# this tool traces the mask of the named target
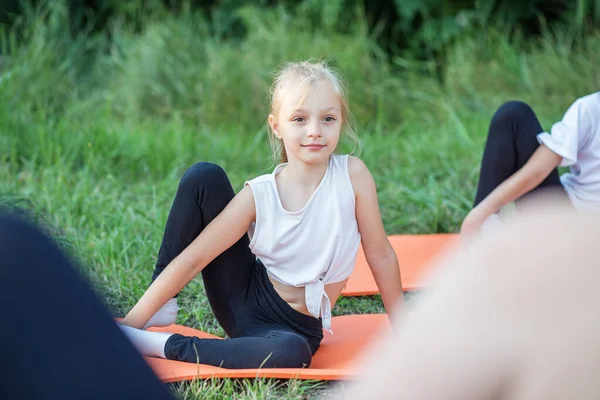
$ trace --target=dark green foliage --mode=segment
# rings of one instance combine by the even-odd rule
[[[568,18],[580,33],[600,21],[600,0],[386,0],[378,1],[356,0],[332,0],[328,1],[312,0],[255,0],[250,2],[242,0],[131,0],[127,1],[109,0],[61,0],[69,10],[71,22],[79,30],[89,30],[109,34],[113,23],[118,19],[139,32],[147,24],[152,15],[163,14],[179,15],[191,11],[198,11],[207,17],[211,34],[223,38],[240,40],[248,33],[238,11],[248,5],[265,10],[282,7],[292,15],[302,15],[309,23],[311,28],[322,27],[339,32],[346,33],[354,21],[356,12],[364,13],[371,33],[377,37],[377,43],[391,55],[407,48],[418,51],[422,57],[438,55],[442,49],[462,33],[475,27],[479,28],[500,23],[511,33],[522,32],[528,37],[539,35],[546,24],[562,23]],[[14,16],[23,15],[29,9],[44,4],[46,0],[31,0],[24,3],[19,0],[4,0],[0,6],[0,23],[12,23]]]

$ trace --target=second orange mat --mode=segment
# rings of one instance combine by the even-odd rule
[[[388,236],[389,240],[397,255],[403,284],[404,291],[420,290],[424,288],[422,280],[426,275],[430,261],[453,244],[459,239],[459,234],[420,234],[418,235],[394,235]],[[348,296],[361,296],[379,294],[378,289],[361,247],[357,255],[357,260],[355,268],[347,283],[341,295]]]

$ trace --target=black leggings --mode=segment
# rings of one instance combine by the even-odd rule
[[[240,240],[206,266],[202,272],[205,289],[209,302],[218,321],[230,339],[201,339],[175,334],[168,339],[165,348],[165,357],[175,360],[221,366],[225,368],[246,368],[271,367],[288,368],[309,366],[312,357],[318,348],[323,337],[321,320],[296,311],[277,294],[268,278],[265,268],[249,249],[249,238],[245,234]],[[153,277],[154,280],[173,259],[185,249],[216,216],[221,212],[234,196],[234,191],[223,169],[212,163],[198,163],[190,168],[182,178],[169,214]]]
[[[482,201],[497,187],[508,178],[524,166],[539,146],[537,135],[544,131],[531,107],[524,102],[512,101],[503,104],[495,113],[491,120],[482,160],[478,185],[474,205],[475,207]],[[535,188],[526,195],[516,201],[517,205],[529,195],[543,189],[556,189],[566,195],[559,178],[558,169],[555,169]]]
[[[59,249],[56,244],[25,219],[0,212],[0,320],[2,324],[0,331],[0,351],[2,362],[0,384],[0,399],[130,399],[134,398],[153,399],[173,399],[166,387],[161,383],[141,356],[119,328],[104,305],[97,299],[91,287]]]

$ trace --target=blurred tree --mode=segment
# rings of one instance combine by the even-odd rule
[[[109,32],[111,21],[117,17],[136,30],[141,29],[147,20],[162,13],[184,13],[190,10],[201,10],[211,23],[211,32],[219,37],[236,40],[243,39],[245,33],[243,25],[236,11],[245,6],[266,7],[283,6],[293,14],[300,13],[309,16],[313,28],[332,30],[344,32],[351,28],[353,19],[357,12],[363,12],[369,22],[369,27],[381,47],[390,55],[407,48],[415,51],[418,58],[440,57],[445,47],[463,32],[476,28],[484,28],[491,24],[501,25],[508,35],[517,31],[527,37],[539,35],[544,24],[550,25],[568,20],[571,25],[580,32],[600,21],[600,0],[381,0],[377,1],[367,0],[252,0],[61,0],[67,2],[71,15],[72,25],[74,30],[89,29],[95,32]],[[2,0],[0,4],[0,24],[9,25],[24,8],[20,6],[23,1],[36,6],[50,0]]]

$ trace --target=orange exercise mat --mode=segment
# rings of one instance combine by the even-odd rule
[[[420,234],[418,235],[395,235],[387,236],[398,258],[404,291],[423,289],[422,279],[426,274],[430,261],[460,238],[458,234]],[[343,296],[361,296],[378,294],[379,292],[361,246],[358,253],[355,268],[342,292]]]
[[[226,369],[212,366],[146,357],[146,360],[162,382],[171,382],[204,378],[254,378],[258,377],[288,379],[334,380],[351,379],[356,377],[355,361],[363,350],[372,340],[376,340],[374,336],[382,334],[390,328],[386,314],[365,314],[341,316],[332,318],[333,336],[325,331],[321,346],[314,356],[310,368],[279,368],[251,369]],[[177,325],[172,325],[164,328],[150,328],[149,330],[165,332],[170,332],[196,336],[202,338],[213,338],[217,337],[198,330]]]

